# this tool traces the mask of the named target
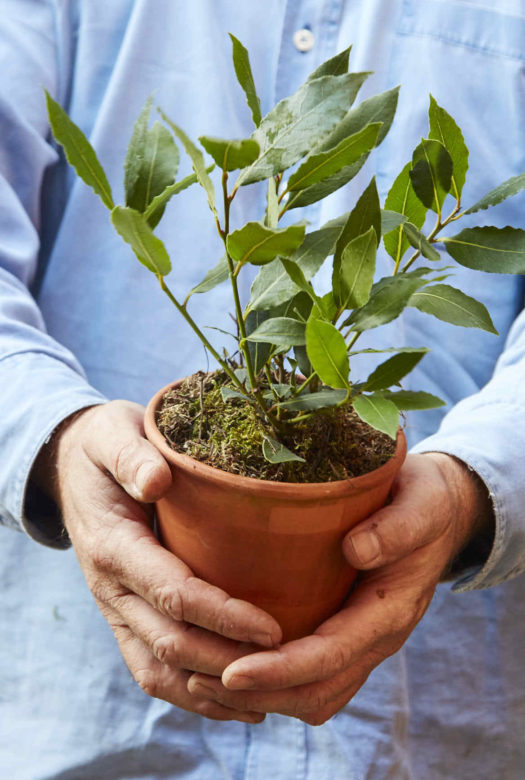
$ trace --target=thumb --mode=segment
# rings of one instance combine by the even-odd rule
[[[124,401],[113,401],[96,408],[85,432],[84,445],[85,452],[97,466],[109,472],[131,497],[141,502],[150,503],[163,496],[171,485],[171,472],[169,466],[160,453],[144,436],[143,421],[144,408],[140,405]]]
[[[408,457],[398,476],[392,492],[392,502],[353,528],[343,540],[343,552],[349,563],[355,568],[364,570],[377,568],[405,557],[417,549],[433,541],[449,529],[453,521],[453,501],[439,464],[429,455],[414,455]]]

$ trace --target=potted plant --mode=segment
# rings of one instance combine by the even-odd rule
[[[398,415],[405,410],[433,408],[444,402],[428,393],[403,390],[399,384],[427,353],[425,346],[388,348],[381,363],[366,377],[355,378],[349,367],[360,351],[357,343],[364,332],[390,322],[410,306],[455,325],[497,332],[484,305],[444,281],[450,273],[437,246],[462,266],[490,272],[519,273],[525,272],[525,232],[511,227],[468,227],[458,232],[449,230],[460,218],[497,204],[525,187],[525,174],[505,182],[465,210],[461,198],[468,166],[468,150],[456,121],[430,97],[429,132],[393,183],[382,209],[374,178],[347,213],[316,230],[293,218],[294,209],[323,199],[352,179],[387,133],[395,115],[397,88],[352,105],[368,73],[348,73],[349,49],[319,66],[295,94],[281,101],[263,118],[246,48],[232,35],[234,69],[256,125],[251,137],[238,140],[201,136],[201,149],[163,113],[150,129],[151,98],[136,122],[125,161],[125,206],[115,205],[108,180],[89,142],[55,101],[47,94],[51,130],[80,177],[97,193],[110,211],[113,226],[157,279],[163,291],[218,364],[216,372],[196,374],[159,391],[146,410],[145,433],[172,465],[174,487],[156,506],[163,541],[202,577],[265,608],[282,624],[285,640],[310,632],[342,603],[356,574],[344,561],[340,541],[352,526],[383,505],[407,450]],[[175,297],[166,280],[172,266],[165,246],[154,232],[171,198],[196,182],[202,186],[225,251],[221,259],[181,301]],[[220,353],[190,313],[192,295],[207,293],[223,282],[231,285],[235,349]],[[265,212],[246,224],[232,228],[235,206],[247,186],[266,184]],[[321,296],[311,281],[328,257],[333,257],[332,290]],[[257,269],[249,302],[241,303],[237,278],[250,266]],[[377,250],[381,241],[392,261],[391,274],[375,280]],[[177,182],[178,140],[192,161],[193,173]],[[206,163],[202,148],[214,163]]]

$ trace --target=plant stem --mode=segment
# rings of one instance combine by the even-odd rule
[[[280,431],[282,427],[278,419],[270,413],[263,397],[255,375],[253,364],[247,343],[246,327],[241,304],[237,282],[237,278],[240,268],[240,264],[235,268],[233,260],[227,249],[227,238],[229,233],[230,219],[230,206],[236,192],[235,188],[229,196],[227,189],[228,175],[227,170],[223,170],[222,182],[224,209],[224,229],[219,230],[224,243],[235,307],[239,336],[239,349],[244,358],[252,395],[263,416],[270,424],[275,431]]]
[[[222,359],[218,353],[197,325],[184,306],[176,299],[163,278],[160,274],[157,277],[162,290],[168,297],[204,345],[216,360],[235,385],[239,391],[248,397],[244,387],[226,361]]]
[[[464,214],[458,214],[461,207],[461,203],[458,199],[454,208],[445,220],[441,223],[441,217],[439,214],[436,224],[431,232],[427,237],[427,239],[430,243],[434,243],[436,238],[440,231],[450,223],[460,218]],[[403,268],[402,273],[406,272],[420,255],[421,253],[418,249],[407,262]],[[398,267],[397,263],[393,273],[397,273]]]
[[[257,390],[257,385],[250,353],[246,345],[246,330],[238,288],[237,281],[237,276],[233,261],[227,249],[227,237],[229,233],[230,213],[230,209],[232,197],[228,195],[227,188],[228,175],[226,170],[223,171],[222,181],[224,205],[224,229],[220,231],[224,242],[229,270],[229,275],[232,288],[240,339],[239,340],[239,347],[244,357],[251,387],[253,392]]]

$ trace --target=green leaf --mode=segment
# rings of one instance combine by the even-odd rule
[[[92,146],[80,128],[73,122],[62,108],[50,95],[46,90],[46,98],[48,115],[51,128],[56,141],[62,145],[69,164],[73,167],[80,178],[99,196],[106,207],[111,210],[114,206],[110,187],[105,173]]]
[[[227,250],[231,257],[236,261],[243,264],[248,262],[254,265],[262,265],[271,261],[277,256],[288,257],[303,243],[305,231],[305,223],[298,223],[288,227],[271,229],[258,222],[248,222],[245,226],[229,235],[227,239]]]
[[[374,227],[370,227],[367,232],[350,241],[343,249],[339,267],[340,278],[337,287],[339,296],[337,302],[342,309],[348,309],[362,306],[368,301],[374,278],[377,249],[377,238]]]
[[[324,62],[313,71],[308,78],[308,82],[327,75],[342,75],[348,72],[350,50],[351,52],[351,46]]]
[[[289,317],[274,317],[264,321],[252,332],[247,336],[247,340],[253,342],[260,342],[285,346],[302,345],[306,344],[305,324],[299,320]]]
[[[320,300],[321,304],[320,306],[321,314],[324,314],[326,319],[329,321],[333,321],[338,311],[338,308],[332,291],[328,291],[325,295],[322,296]]]
[[[309,155],[304,162],[288,181],[287,189],[291,191],[304,189],[329,177],[346,167],[358,161],[362,155],[370,151],[375,146],[380,126],[379,122],[367,126],[357,133],[343,140],[336,146],[326,151]]]
[[[229,275],[229,267],[226,255],[223,255],[215,267],[209,270],[201,282],[196,286],[192,288],[188,296],[189,297],[194,294],[201,294],[207,292],[228,279]]]
[[[208,136],[200,136],[199,141],[221,169],[227,171],[231,171],[251,165],[257,158],[259,154],[259,146],[256,141],[250,138],[239,140],[226,140]]]
[[[387,389],[396,384],[414,368],[428,351],[427,347],[398,353],[381,364],[370,374],[364,385],[365,391],[373,391]]]
[[[439,253],[435,248],[419,230],[415,225],[408,221],[403,224],[403,231],[407,238],[411,246],[418,250],[425,258],[431,261],[438,262],[442,259]]]
[[[373,285],[369,301],[363,306],[355,310],[345,322],[345,326],[351,325],[353,331],[362,332],[390,322],[399,316],[407,305],[409,300],[416,290],[426,284],[428,280],[421,278],[420,274],[411,272],[390,277],[386,277]]]
[[[300,289],[289,276],[279,258],[262,267],[252,285],[249,309],[268,309],[285,302],[295,295]],[[348,215],[344,215],[339,218],[326,223],[323,227],[306,235],[302,244],[290,257],[290,261],[298,264],[303,272],[304,278],[308,281],[317,273],[327,256],[332,253],[336,242]]]
[[[314,149],[315,154],[334,147],[347,137],[355,134],[362,130],[369,124],[382,122],[376,141],[376,146],[380,144],[390,129],[396,110],[398,98],[399,87],[372,97],[362,102],[358,107],[351,109],[326,137]],[[293,194],[285,205],[287,210],[308,205],[324,198],[349,182],[360,170],[368,158],[368,153],[364,153],[360,159],[325,180]]]
[[[152,128],[145,133],[143,148],[138,152],[140,156],[140,165],[136,165],[137,173],[133,185],[126,190],[126,205],[140,212],[144,213],[154,198],[164,192],[167,187],[173,184],[178,169],[179,159],[179,151],[169,131],[159,122],[155,122]],[[163,210],[157,207],[148,220],[152,228],[156,226],[162,216]]]
[[[144,149],[146,142],[146,137],[153,98],[154,97],[150,96],[135,123],[130,141],[128,147],[124,167],[124,189],[126,194],[133,191],[135,187],[141,171],[144,154]]]
[[[267,183],[267,204],[264,225],[273,229],[277,228],[279,220],[279,203],[277,191],[277,184],[275,178],[270,178]]]
[[[266,460],[272,463],[280,463],[294,461],[305,462],[305,459],[294,453],[287,448],[282,444],[268,435],[264,435],[264,438],[262,447],[264,456]]]
[[[198,181],[205,191],[210,209],[216,216],[215,197],[214,188],[206,167],[203,154],[190,139],[183,130],[170,120],[163,111],[159,109],[160,114],[164,120],[170,127],[173,132],[183,145],[192,162],[192,166]]]
[[[291,411],[314,411],[319,409],[332,407],[344,401],[347,397],[347,390],[341,389],[326,388],[314,393],[304,392],[296,398],[279,403],[279,408]]]
[[[254,125],[259,126],[261,119],[260,101],[257,94],[247,49],[243,45],[235,36],[229,33],[232,43],[232,51],[234,68],[239,84],[245,93],[248,105],[252,114]]]
[[[425,410],[443,406],[447,403],[438,397],[426,392],[420,391],[413,391],[402,390],[394,392],[382,392],[384,398],[393,402],[399,410],[409,411],[416,410]]]
[[[271,342],[256,342],[248,341],[248,348],[255,374],[258,374],[262,369],[272,353],[273,345]],[[254,331],[268,319],[270,315],[268,312],[254,312],[249,313],[246,319],[245,326],[247,336],[251,335]]]
[[[332,148],[338,144],[345,138],[361,131],[368,125],[376,123],[381,123],[376,141],[377,146],[383,141],[391,126],[396,112],[399,92],[399,87],[390,90],[367,99],[362,102],[356,107],[348,111],[342,120],[338,123],[327,137],[315,148],[316,152]]]
[[[381,212],[381,230],[383,237],[407,221],[407,217],[405,215],[389,210],[383,209]]]
[[[413,153],[410,175],[412,185],[417,196],[425,206],[435,212],[440,213],[445,199],[451,187],[453,165],[451,156],[441,142],[435,140],[423,139]]]
[[[295,296],[286,303],[278,307],[273,308],[270,312],[273,316],[289,316],[299,320],[305,324],[311,313],[314,302],[313,297],[304,291],[299,291]]]
[[[454,236],[440,239],[445,245],[447,252],[460,264],[469,268],[494,273],[525,274],[525,231],[511,227],[498,228],[490,226],[485,227],[467,228]]]
[[[460,129],[456,122],[446,110],[439,106],[433,96],[430,96],[429,119],[430,129],[429,138],[441,142],[450,155],[453,165],[453,171],[451,180],[452,192],[456,200],[460,199],[468,168],[469,152]]]
[[[459,290],[451,286],[443,284],[427,285],[424,290],[417,291],[411,298],[408,305],[416,308],[423,312],[434,316],[441,320],[458,326],[479,328],[495,334],[497,333],[487,309],[483,304]]]
[[[425,221],[427,209],[421,202],[414,191],[410,177],[411,163],[407,163],[392,185],[385,201],[385,209],[393,211],[403,215],[418,228],[422,227]],[[398,265],[410,244],[401,226],[383,237],[384,245],[387,252]]]
[[[306,346],[295,346],[293,350],[295,359],[296,359],[299,369],[303,375],[303,376],[308,377],[313,373],[313,370],[306,351]]]
[[[497,205],[507,198],[516,194],[525,188],[525,172],[523,174],[510,178],[491,191],[475,204],[465,211],[465,214],[470,214]]]
[[[314,370],[318,375],[323,383],[334,388],[349,389],[348,375],[350,370],[346,344],[342,334],[331,324],[310,316],[306,326],[306,345],[308,357]]]
[[[157,214],[160,210],[161,216],[164,207],[173,196],[181,192],[197,182],[197,178],[194,173],[187,176],[183,179],[168,186],[151,201],[144,214],[150,223],[156,224],[160,218],[157,219]],[[206,169],[207,173],[211,172],[215,166],[211,165]]]
[[[330,131],[333,127],[344,115],[356,96],[361,85],[368,74],[347,74],[340,76],[325,76],[305,83],[295,94],[280,101],[270,113],[262,119],[261,123],[252,136],[259,144],[261,152],[258,160],[241,173],[236,186],[243,185],[269,178],[292,166]]]
[[[369,396],[361,395],[353,399],[353,407],[360,418],[374,428],[387,434],[393,439],[396,438],[399,425],[399,414],[398,409],[394,403],[379,394],[374,394]]]
[[[234,399],[241,399],[246,402],[246,395],[230,387],[225,387],[221,387],[220,391],[222,399],[226,401]]]
[[[155,274],[162,276],[167,275],[171,269],[171,264],[169,256],[163,243],[159,238],[155,236],[144,215],[128,207],[116,206],[111,213],[111,220],[116,230],[121,236],[132,248],[139,261]]]
[[[319,311],[319,315],[323,317],[328,318],[321,301],[314,291],[312,285],[305,278],[300,266],[290,260],[283,258],[280,261],[290,278],[296,286],[300,290],[308,296]]]
[[[267,399],[274,399],[274,393],[282,399],[289,397],[292,391],[292,386],[288,384],[276,383],[271,383],[271,389],[267,390],[263,393],[263,397]]]
[[[309,205],[325,198],[332,193],[347,184],[350,180],[354,178],[361,169],[368,158],[368,154],[364,154],[355,163],[343,168],[337,173],[320,182],[302,190],[291,193],[288,200],[286,200],[285,207],[287,211],[297,208]]]
[[[371,226],[374,230],[376,235],[376,247],[381,237],[381,211],[376,182],[374,177],[359,199],[351,212],[336,244],[334,255],[332,285],[334,296],[338,304],[344,304],[344,291],[341,287],[341,263],[343,250],[352,240],[366,233]]]

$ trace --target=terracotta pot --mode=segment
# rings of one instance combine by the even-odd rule
[[[171,466],[174,484],[165,498],[157,503],[157,516],[162,540],[166,547],[187,563],[197,576],[222,588],[232,596],[250,601],[273,615],[282,627],[284,641],[307,635],[341,606],[357,573],[347,563],[341,551],[341,541],[349,529],[385,504],[393,481],[406,456],[406,442],[402,430],[398,432],[396,452],[392,459],[373,472],[356,478],[334,482],[301,484],[272,482],[234,475],[211,467],[172,450],[156,426],[155,416],[165,392],[181,383],[177,382],[160,390],[148,404],[145,417],[146,436],[160,451]]]

